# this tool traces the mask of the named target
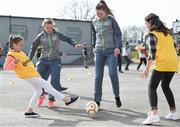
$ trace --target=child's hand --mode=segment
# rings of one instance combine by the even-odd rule
[[[19,58],[16,57],[14,60],[15,65],[16,64],[20,62]]]
[[[146,66],[144,70],[140,75],[140,76],[143,80],[144,77],[146,79],[148,75],[151,65],[153,61],[152,60],[148,60]]]
[[[147,69],[146,67],[144,70],[140,75],[140,76],[143,80],[144,77],[146,79],[148,75],[149,71],[148,67]]]
[[[63,53],[63,54],[61,55],[65,57],[69,55],[67,53]]]
[[[114,55],[117,56],[120,54],[120,49],[119,48],[115,48],[114,51]]]
[[[75,47],[77,49],[81,48],[82,47],[84,46],[81,44],[76,44]]]
[[[93,53],[96,53],[96,48],[93,48]]]

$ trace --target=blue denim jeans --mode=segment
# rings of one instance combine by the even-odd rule
[[[37,70],[43,79],[48,80],[50,74],[51,76],[51,84],[53,87],[54,88],[58,91],[61,91],[60,77],[61,65],[61,59],[49,60],[41,58],[40,59],[37,64]],[[49,95],[49,100],[54,101],[55,101],[53,96],[51,95]]]
[[[97,51],[96,53],[95,70],[95,88],[94,97],[94,101],[99,102],[101,101],[102,97],[102,83],[103,79],[104,71],[105,62],[107,61],[107,63],[109,70],[109,75],[111,80],[113,91],[115,97],[119,97],[119,81],[117,71],[117,58],[114,54],[113,50],[99,50],[101,51]]]

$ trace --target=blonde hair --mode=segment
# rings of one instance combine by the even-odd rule
[[[42,27],[45,27],[46,24],[52,24],[54,27],[56,25],[53,19],[49,18],[45,18],[42,23]]]

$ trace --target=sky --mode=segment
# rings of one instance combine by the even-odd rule
[[[167,27],[172,27],[172,22],[176,20],[176,19],[180,19],[180,0],[105,0],[107,4],[113,12],[118,23],[119,23],[120,27],[124,27],[136,25],[137,26],[143,26],[144,24],[144,17],[150,13],[155,13],[160,16],[161,20],[166,23]],[[24,16],[31,17],[40,17],[44,18],[46,17],[57,18],[61,18],[61,14],[63,9],[67,6],[67,0],[0,0],[1,1],[0,8],[0,15]],[[95,6],[99,0],[90,0]],[[76,0],[79,1],[83,1],[81,0]]]

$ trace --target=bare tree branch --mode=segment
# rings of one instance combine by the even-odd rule
[[[64,15],[60,17],[62,18],[66,18],[78,20],[90,20],[92,21],[95,17],[95,7],[93,3],[91,3],[91,0],[83,0],[79,1],[75,0],[67,0],[66,3],[67,3],[63,10],[60,12],[62,13],[61,16],[62,14]]]

